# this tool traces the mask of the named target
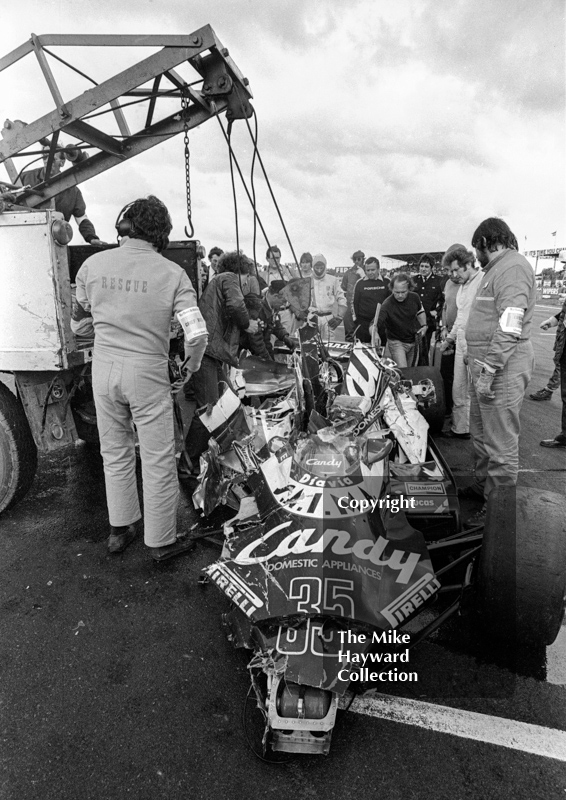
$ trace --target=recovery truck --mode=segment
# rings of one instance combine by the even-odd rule
[[[54,105],[51,111],[30,123],[6,120],[0,136],[0,161],[6,168],[8,180],[0,181],[0,251],[2,255],[2,288],[0,292],[0,514],[23,498],[31,486],[37,468],[37,451],[48,452],[97,435],[90,383],[91,342],[80,342],[71,332],[72,284],[83,261],[97,250],[89,245],[69,246],[73,229],[54,208],[54,198],[60,193],[130,159],[180,133],[184,134],[189,223],[188,240],[171,244],[163,254],[185,268],[198,293],[198,241],[191,239],[188,131],[225,111],[227,122],[252,116],[248,83],[211,27],[207,25],[187,35],[32,35],[31,39],[0,60],[0,75],[30,53],[37,59]],[[59,54],[62,48],[140,47],[160,50],[99,84]],[[44,181],[30,190],[23,187],[16,160],[41,157],[41,145],[49,145]],[[53,58],[94,85],[72,99],[65,98],[52,70]],[[72,167],[55,174],[51,170],[56,152],[69,149],[69,136],[75,159]],[[141,128],[132,130],[124,108],[142,105],[145,112]],[[108,116],[117,133],[108,133]],[[193,72],[188,80],[177,70],[189,71]],[[65,137],[65,148],[59,141],[61,132]]]

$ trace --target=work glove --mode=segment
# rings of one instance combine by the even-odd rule
[[[454,352],[454,341],[448,338],[441,342],[439,347],[440,351],[447,354]]]
[[[488,399],[495,399],[495,394],[491,388],[495,376],[494,372],[487,370],[485,366],[483,366],[475,386],[477,394],[478,394]]]
[[[200,369],[202,358],[206,350],[208,343],[208,335],[204,334],[190,344],[185,341],[184,345],[186,369],[192,373],[196,372]]]
[[[335,316],[332,316],[328,322],[328,327],[332,330],[336,330],[334,329],[338,328],[342,321],[343,320],[339,317]]]
[[[256,334],[259,330],[259,320],[255,319],[251,319],[248,327],[246,330],[247,333],[251,333]]]
[[[292,351],[294,351],[296,347],[296,345],[294,341],[291,337],[284,337],[283,341],[287,348],[288,348]]]

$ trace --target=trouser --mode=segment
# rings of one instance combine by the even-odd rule
[[[348,306],[343,319],[345,333],[345,337],[346,341],[354,341],[354,333],[359,323],[353,319],[351,310]]]
[[[446,413],[451,413],[453,404],[452,397],[452,391],[454,376],[455,350],[450,353],[443,353],[441,360],[440,371],[443,379],[445,394]]]
[[[416,342],[404,342],[392,339],[388,339],[389,350],[391,357],[400,368],[412,366],[415,354]]]
[[[135,424],[139,441],[142,469],[144,516],[144,538],[146,545],[154,548],[175,542],[176,536],[176,521],[179,489],[176,470],[173,405],[168,370],[167,359],[159,356],[133,357],[95,350],[92,369],[93,389],[104,469],[107,501],[110,524],[116,527],[129,526],[141,518],[136,479]]]
[[[560,374],[561,397],[562,403],[561,426],[561,433],[559,437],[562,441],[566,441],[566,347],[565,347],[558,365]]]
[[[194,393],[197,409],[194,414],[185,441],[186,451],[194,467],[198,467],[200,455],[207,450],[210,433],[201,421],[197,412],[199,408],[209,404],[215,404],[220,396],[220,384],[227,381],[226,373],[223,362],[205,354],[202,359],[200,368],[194,375]]]
[[[465,347],[465,343],[462,342],[462,335],[459,331],[456,343],[454,363],[454,373],[452,391],[453,406],[452,407],[452,431],[460,434],[469,432],[470,422],[470,396],[469,377],[468,366],[464,363]]]
[[[497,485],[515,486],[517,482],[519,461],[520,412],[526,388],[531,378],[534,365],[534,352],[530,341],[519,341],[504,369],[497,371],[492,384],[492,390],[495,394],[495,398],[490,400],[476,393],[475,388],[481,369],[474,359],[482,360],[486,351],[469,347],[468,354],[471,380],[470,395],[470,430],[475,451],[475,464],[476,482],[483,490],[485,499]]]
[[[366,343],[371,343],[371,335],[370,326],[374,319],[365,319],[358,316],[355,324],[357,327],[356,336],[359,341]]]
[[[327,343],[338,340],[338,328],[334,329],[331,329],[328,324],[333,317],[332,313],[323,312],[323,315],[318,316],[318,322],[317,322],[319,334],[323,343]]]
[[[429,366],[429,355],[432,337],[436,327],[435,321],[429,323],[426,331],[419,343],[419,353],[418,366]]]
[[[549,391],[554,392],[561,384],[561,377],[560,364],[556,364],[553,372],[551,377],[548,382],[545,388]]]

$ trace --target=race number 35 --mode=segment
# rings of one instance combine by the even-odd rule
[[[353,597],[354,581],[336,578],[296,577],[291,580],[290,585],[289,599],[296,601],[297,611],[310,614],[320,614],[329,613],[349,618],[355,619],[355,609]]]

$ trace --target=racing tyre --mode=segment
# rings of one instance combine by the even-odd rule
[[[491,633],[505,640],[514,639],[519,646],[541,647],[551,645],[558,635],[564,614],[564,603],[566,592],[566,498],[556,493],[520,487],[497,487],[489,495],[479,567],[480,608]]]
[[[436,399],[425,408],[419,404],[419,409],[426,420],[432,433],[440,433],[444,426],[446,410],[444,384],[439,368],[424,366],[420,367],[413,367],[401,368],[400,372],[404,380],[410,380],[414,383],[427,379],[431,380],[435,387]]]
[[[37,467],[37,451],[22,404],[4,384],[0,383],[0,513],[10,508],[25,496],[32,484]]]

